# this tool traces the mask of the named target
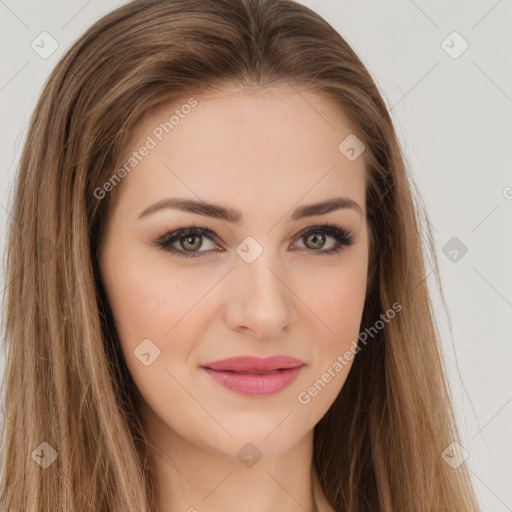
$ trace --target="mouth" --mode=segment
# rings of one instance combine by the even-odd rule
[[[259,358],[251,356],[240,356],[204,364],[200,366],[213,380],[235,393],[247,396],[261,397],[276,394],[290,385],[297,377],[301,370],[306,365],[303,361],[286,356],[274,356],[266,358]]]

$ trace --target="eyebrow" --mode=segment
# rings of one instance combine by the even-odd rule
[[[175,209],[191,213],[219,219],[238,224],[242,222],[243,215],[241,211],[232,208],[228,208],[209,202],[178,198],[165,198],[145,208],[139,215],[138,218],[143,218],[163,209]],[[292,220],[299,220],[307,217],[326,214],[341,209],[352,209],[364,216],[364,213],[360,205],[351,199],[342,197],[336,197],[320,202],[301,206],[295,209],[291,217]]]

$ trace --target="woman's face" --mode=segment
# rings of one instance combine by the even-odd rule
[[[333,103],[316,93],[278,87],[258,94],[227,89],[221,94],[195,97],[148,113],[131,136],[130,151],[138,152],[121,183],[116,185],[100,253],[100,271],[128,368],[144,400],[143,418],[147,427],[170,441],[179,440],[216,453],[244,457],[242,449],[267,456],[280,454],[303,439],[328,410],[342,387],[350,369],[361,320],[367,281],[368,247],[365,202],[365,177],[364,154],[348,123]],[[192,226],[202,230],[172,237],[167,234]],[[260,365],[254,358],[278,357]]]

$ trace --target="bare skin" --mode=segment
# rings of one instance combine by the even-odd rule
[[[368,247],[365,203],[365,170],[363,157],[350,161],[337,147],[353,131],[347,119],[322,95],[281,87],[257,93],[230,88],[218,94],[196,96],[198,103],[116,187],[100,252],[100,271],[129,370],[144,399],[142,418],[150,444],[157,485],[158,507],[162,512],[215,511],[275,512],[334,511],[325,498],[313,462],[313,429],[332,404],[346,380],[352,360],[333,376],[332,366],[358,336],[367,283]],[[288,355],[306,362],[295,380],[283,390],[264,397],[244,396],[222,386],[199,366],[207,362],[239,355]],[[241,211],[242,220],[238,223],[166,207],[138,219],[139,214],[149,206],[167,197],[206,201]],[[131,137],[130,148],[137,149],[183,102],[153,110],[140,122]],[[350,199],[359,206],[292,220],[295,208],[339,197]],[[209,228],[217,237],[189,235],[172,242],[172,247],[184,254],[202,253],[196,257],[180,256],[154,244],[161,236],[191,225]],[[296,236],[308,228],[332,223],[352,235],[352,245],[341,245],[340,252],[318,253],[340,245],[332,235],[316,228],[308,235]],[[133,352],[147,339],[146,352],[159,355],[147,366]],[[259,245],[263,252],[250,264],[236,250],[241,244],[252,254]],[[244,445],[253,459],[262,457],[253,465],[238,454]],[[326,382],[319,392],[306,393],[321,378]],[[331,368],[331,379],[321,376]],[[306,404],[297,397],[310,396]],[[242,244],[250,235],[250,246]]]

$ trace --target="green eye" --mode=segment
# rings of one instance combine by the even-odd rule
[[[332,224],[326,224],[313,227],[301,232],[298,238],[306,241],[305,243],[306,247],[316,254],[321,255],[329,254],[337,252],[343,249],[343,247],[352,245],[354,241],[352,234],[347,231]],[[336,242],[335,246],[328,249],[321,250],[326,241],[326,236],[334,239]]]
[[[157,246],[170,253],[185,257],[198,257],[213,250],[222,251],[216,241],[220,239],[215,233],[207,228],[196,226],[190,226],[166,234],[161,239],[156,242]],[[305,248],[317,255],[323,255],[338,252],[346,246],[351,246],[354,242],[353,236],[347,231],[333,224],[325,224],[308,228],[295,237],[295,240],[304,240]],[[334,246],[328,249],[322,249],[329,237],[335,240]],[[213,246],[205,250],[199,250],[203,248],[205,239],[209,239]],[[179,243],[179,247],[174,246],[175,243]]]
[[[196,257],[207,251],[199,251],[199,249],[203,247],[205,238],[210,239],[213,243],[213,248],[217,247],[213,240],[217,238],[215,234],[206,228],[190,226],[167,234],[161,239],[156,244],[166,251],[186,257]],[[173,246],[176,242],[179,242],[180,248]]]

